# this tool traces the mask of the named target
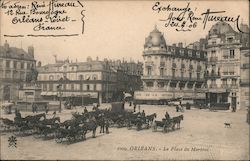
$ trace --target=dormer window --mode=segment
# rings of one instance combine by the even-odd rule
[[[228,39],[227,37],[227,41],[230,43],[234,42],[233,41],[233,37],[229,37]]]
[[[180,49],[180,55],[184,56],[184,50],[182,49]]]
[[[191,57],[192,57],[192,51],[190,49],[188,52],[188,56]]]
[[[200,52],[198,50],[196,53],[197,58],[200,58]]]

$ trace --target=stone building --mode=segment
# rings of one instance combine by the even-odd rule
[[[46,99],[57,100],[61,96],[65,100],[69,98],[74,98],[75,102],[82,104],[97,102],[101,103],[106,102],[115,101],[122,98],[123,92],[129,91],[128,88],[130,84],[133,84],[132,89],[133,90],[140,88],[139,78],[141,73],[140,68],[133,68],[131,71],[127,62],[115,61],[110,61],[106,59],[101,62],[98,58],[94,60],[90,57],[88,57],[86,62],[71,62],[68,60],[62,61],[58,61],[54,64],[48,64],[37,68],[38,72],[38,82],[41,86],[42,90],[42,96]],[[128,72],[135,73],[132,75]],[[133,66],[137,66],[135,62]],[[122,75],[124,77],[119,77]],[[122,81],[119,80],[122,78]]]
[[[250,103],[249,105],[250,99],[250,73],[250,55],[249,48],[245,47],[243,48],[241,48],[241,57],[240,74],[240,100],[241,108],[246,109],[250,107]]]
[[[241,106],[243,109],[250,108],[250,103],[249,105],[250,99],[250,60],[249,43],[250,43],[249,38],[249,28],[247,25],[243,24],[242,23],[240,29],[245,33],[240,33],[241,40],[242,46],[240,50],[241,54],[240,64],[240,100]]]
[[[143,82],[143,90],[135,92],[134,98],[138,103],[161,104],[167,103],[167,101],[172,99],[179,98],[183,98],[183,100],[187,100],[192,103],[195,102],[204,103],[205,99],[205,80],[204,76],[206,71],[206,52],[202,50],[184,48],[182,43],[174,44],[171,46],[167,45],[164,37],[162,33],[156,28],[149,34],[149,35],[145,40],[144,50],[143,52],[144,68],[142,80]]]
[[[217,106],[221,106],[225,108],[239,108],[240,106],[240,47],[241,49],[240,35],[238,32],[234,31],[232,27],[228,24],[224,22],[218,22],[212,26],[207,36],[207,44],[206,48],[208,57],[207,74],[207,83],[208,87],[207,98],[211,104]]]
[[[28,47],[28,51],[27,52],[21,48],[11,47],[10,46],[6,40],[4,46],[0,46],[0,101],[15,101],[19,99],[18,94],[18,90],[22,87],[26,80],[31,74],[32,70],[34,69],[36,64],[36,60],[34,58],[34,49],[32,46]]]

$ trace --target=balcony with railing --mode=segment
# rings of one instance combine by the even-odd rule
[[[153,66],[154,62],[152,61],[147,61],[146,63],[145,61],[145,66]]]
[[[240,85],[243,86],[250,86],[250,80],[248,79],[241,79],[240,81]]]
[[[215,84],[211,84],[210,83],[209,88],[216,88],[219,87]]]
[[[220,78],[221,74],[220,76],[220,73],[208,73],[210,74],[206,74],[205,77],[208,79]]]
[[[241,69],[250,69],[250,63],[244,63],[246,64],[242,64]]]
[[[236,84],[232,84],[231,87],[233,89],[238,89],[240,87]]]
[[[226,89],[230,88],[230,85],[226,84],[221,84],[221,88],[225,88]]]
[[[211,62],[217,62],[218,61],[218,57],[210,57],[209,60]]]
[[[198,78],[200,79],[195,78],[191,77],[193,78],[188,77],[178,76],[159,76],[161,75],[154,76],[156,75],[152,76],[152,75],[150,76],[143,76],[142,79],[150,79],[148,80],[152,79],[165,80],[170,80],[185,81],[198,81],[200,82],[206,80],[203,78]]]

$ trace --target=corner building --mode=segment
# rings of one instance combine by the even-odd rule
[[[240,38],[240,34],[233,30],[233,28],[228,24],[224,22],[218,22],[211,27],[207,36],[207,44],[206,48],[208,56],[207,75],[207,82],[208,88],[207,95],[207,99],[212,106],[220,106],[227,109],[234,108],[240,108],[240,49],[242,45]]]
[[[193,49],[184,48],[182,43],[174,44],[171,46],[167,45],[164,37],[162,33],[156,28],[149,34],[149,35],[145,40],[144,50],[143,52],[144,68],[142,80],[143,82],[143,90],[139,91],[136,91],[134,97],[136,102],[140,103],[155,104],[166,104],[168,100],[178,98],[182,98],[192,103],[204,103],[206,98],[205,93],[205,86],[206,60],[207,60],[205,51]]]
[[[33,46],[29,46],[27,52],[21,48],[11,47],[7,41],[5,41],[4,45],[0,47],[0,102],[12,101],[16,101],[19,100],[19,96],[18,92],[20,88],[22,88],[28,76],[30,76],[32,72],[32,69],[35,69],[36,64],[36,60],[34,58],[34,48]]]

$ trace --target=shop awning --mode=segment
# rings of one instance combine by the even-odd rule
[[[41,92],[42,97],[43,96],[46,95],[47,92]]]
[[[57,92],[41,92],[41,95],[44,96],[56,96],[57,94]]]
[[[131,97],[133,96],[129,93],[125,93],[124,96],[125,98],[130,97]]]

